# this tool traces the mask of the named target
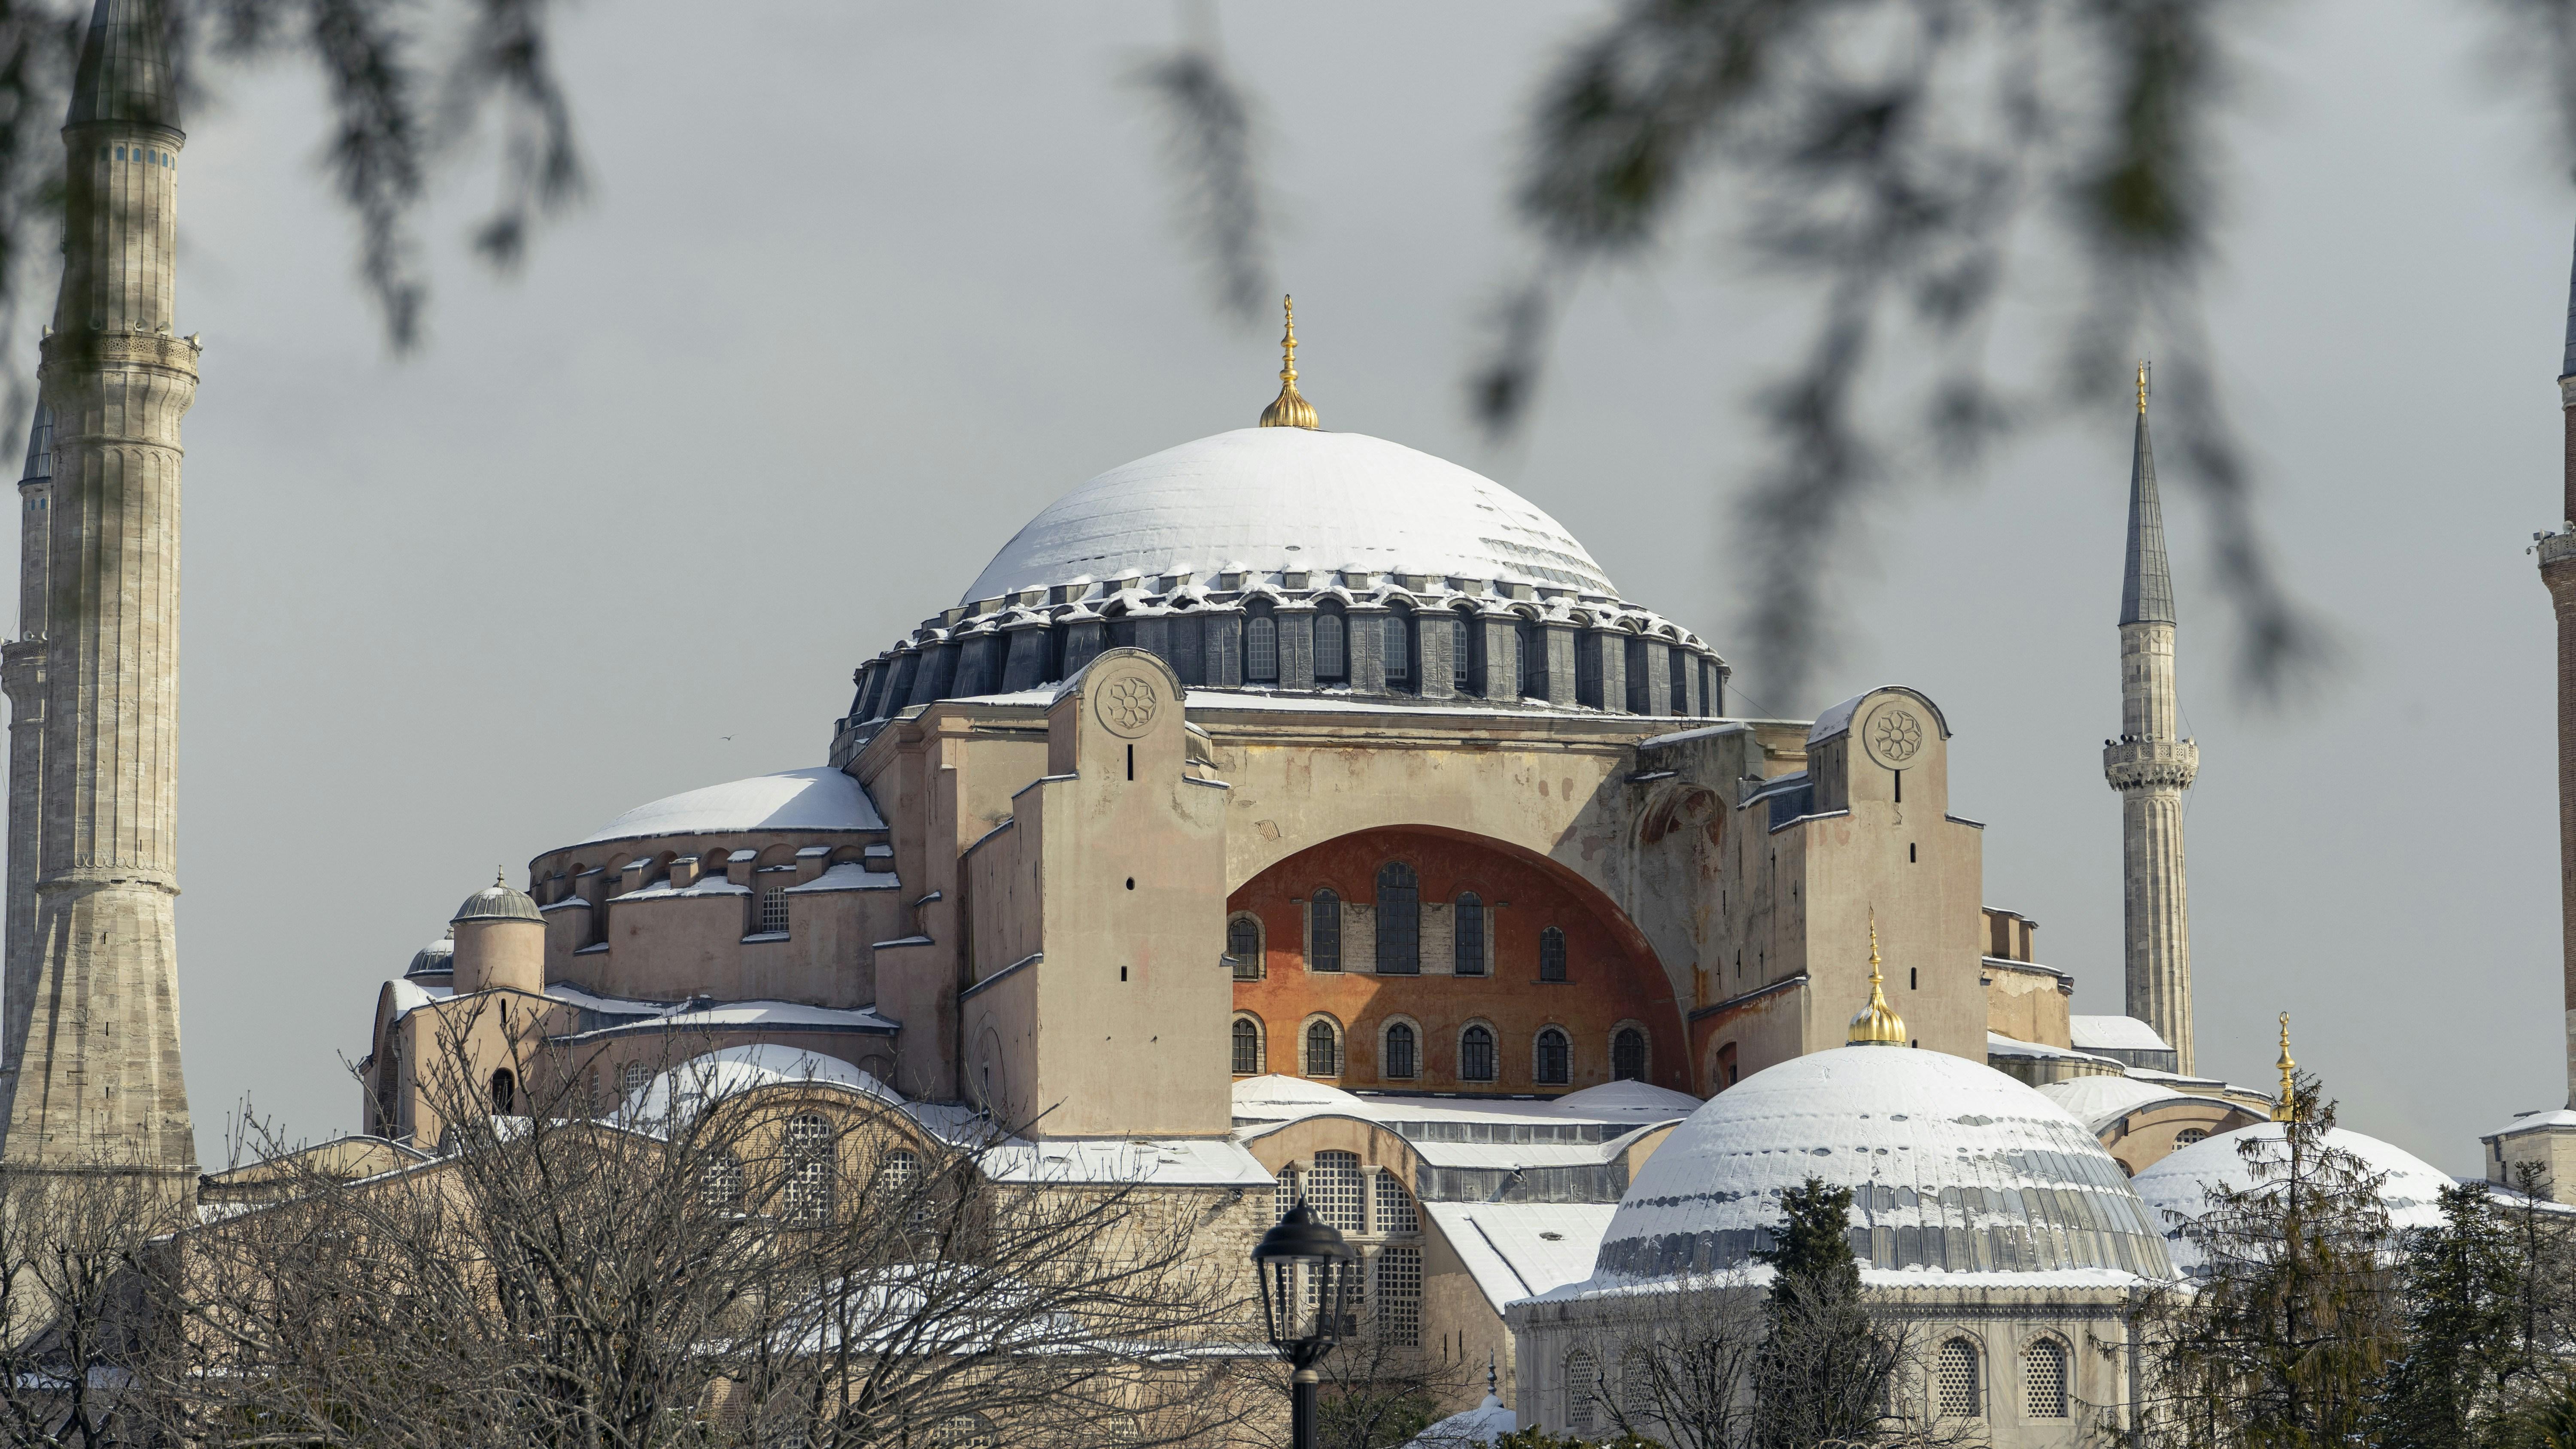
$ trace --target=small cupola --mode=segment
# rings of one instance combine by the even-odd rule
[[[497,871],[494,884],[469,896],[451,919],[451,925],[472,921],[495,920],[523,920],[542,923],[544,918],[531,896],[508,885],[501,872]]]

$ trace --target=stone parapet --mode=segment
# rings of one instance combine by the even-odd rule
[[[2104,766],[2107,780],[2115,790],[2124,792],[2160,786],[2177,789],[2188,788],[2196,776],[2198,755],[2194,741],[2130,740],[2113,742],[2104,748]]]

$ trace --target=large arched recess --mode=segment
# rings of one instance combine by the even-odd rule
[[[1347,1089],[1553,1095],[1614,1080],[1613,1043],[1622,1027],[1643,1030],[1647,1039],[1645,1081],[1688,1092],[1688,1044],[1669,977],[1640,930],[1601,890],[1559,863],[1510,843],[1438,827],[1400,826],[1354,831],[1287,856],[1237,888],[1228,901],[1229,918],[1249,914],[1261,923],[1260,979],[1235,982],[1235,1008],[1262,1020],[1269,1072],[1309,1076],[1301,1047],[1309,1023],[1327,1017],[1340,1031],[1338,1070],[1324,1078]],[[1421,975],[1392,975],[1370,970],[1378,874],[1392,860],[1413,868],[1424,909]],[[1437,907],[1453,911],[1461,893],[1473,893],[1485,907],[1488,973],[1462,977],[1454,971],[1454,926],[1444,930]],[[1330,888],[1350,908],[1343,911],[1343,971],[1314,971],[1308,955],[1309,909],[1319,890]],[[1486,1025],[1496,1038],[1493,1080],[1461,1076],[1461,1036],[1470,1025]],[[1416,1027],[1417,1075],[1393,1076],[1381,1056],[1384,1027],[1397,1020]],[[1539,1081],[1537,1034],[1550,1026],[1566,1033],[1572,1055],[1565,1083]],[[1541,980],[1541,934],[1552,927],[1565,935],[1566,980]]]

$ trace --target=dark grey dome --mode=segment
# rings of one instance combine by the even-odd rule
[[[411,977],[453,973],[453,940],[442,938],[426,945],[416,953],[405,975]]]
[[[543,917],[533,898],[496,878],[495,884],[467,898],[450,923],[459,923],[476,920],[524,920],[542,923]]]

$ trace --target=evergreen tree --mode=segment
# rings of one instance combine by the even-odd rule
[[[2412,1234],[2403,1270],[2405,1347],[2382,1374],[2371,1415],[2372,1440],[2381,1449],[2447,1449],[2472,1443],[2499,1407],[2499,1396],[2523,1360],[2524,1257],[2511,1225],[2482,1183],[2443,1190],[2443,1223]]]
[[[1861,1444],[1879,1441],[1900,1345],[1875,1327],[1860,1299],[1860,1273],[1848,1239],[1852,1191],[1812,1178],[1781,1196],[1786,1222],[1773,1230],[1774,1246],[1755,1255],[1775,1273],[1765,1312],[1767,1334],[1753,1361],[1754,1443],[1758,1449],[1809,1449],[1822,1443]]]

